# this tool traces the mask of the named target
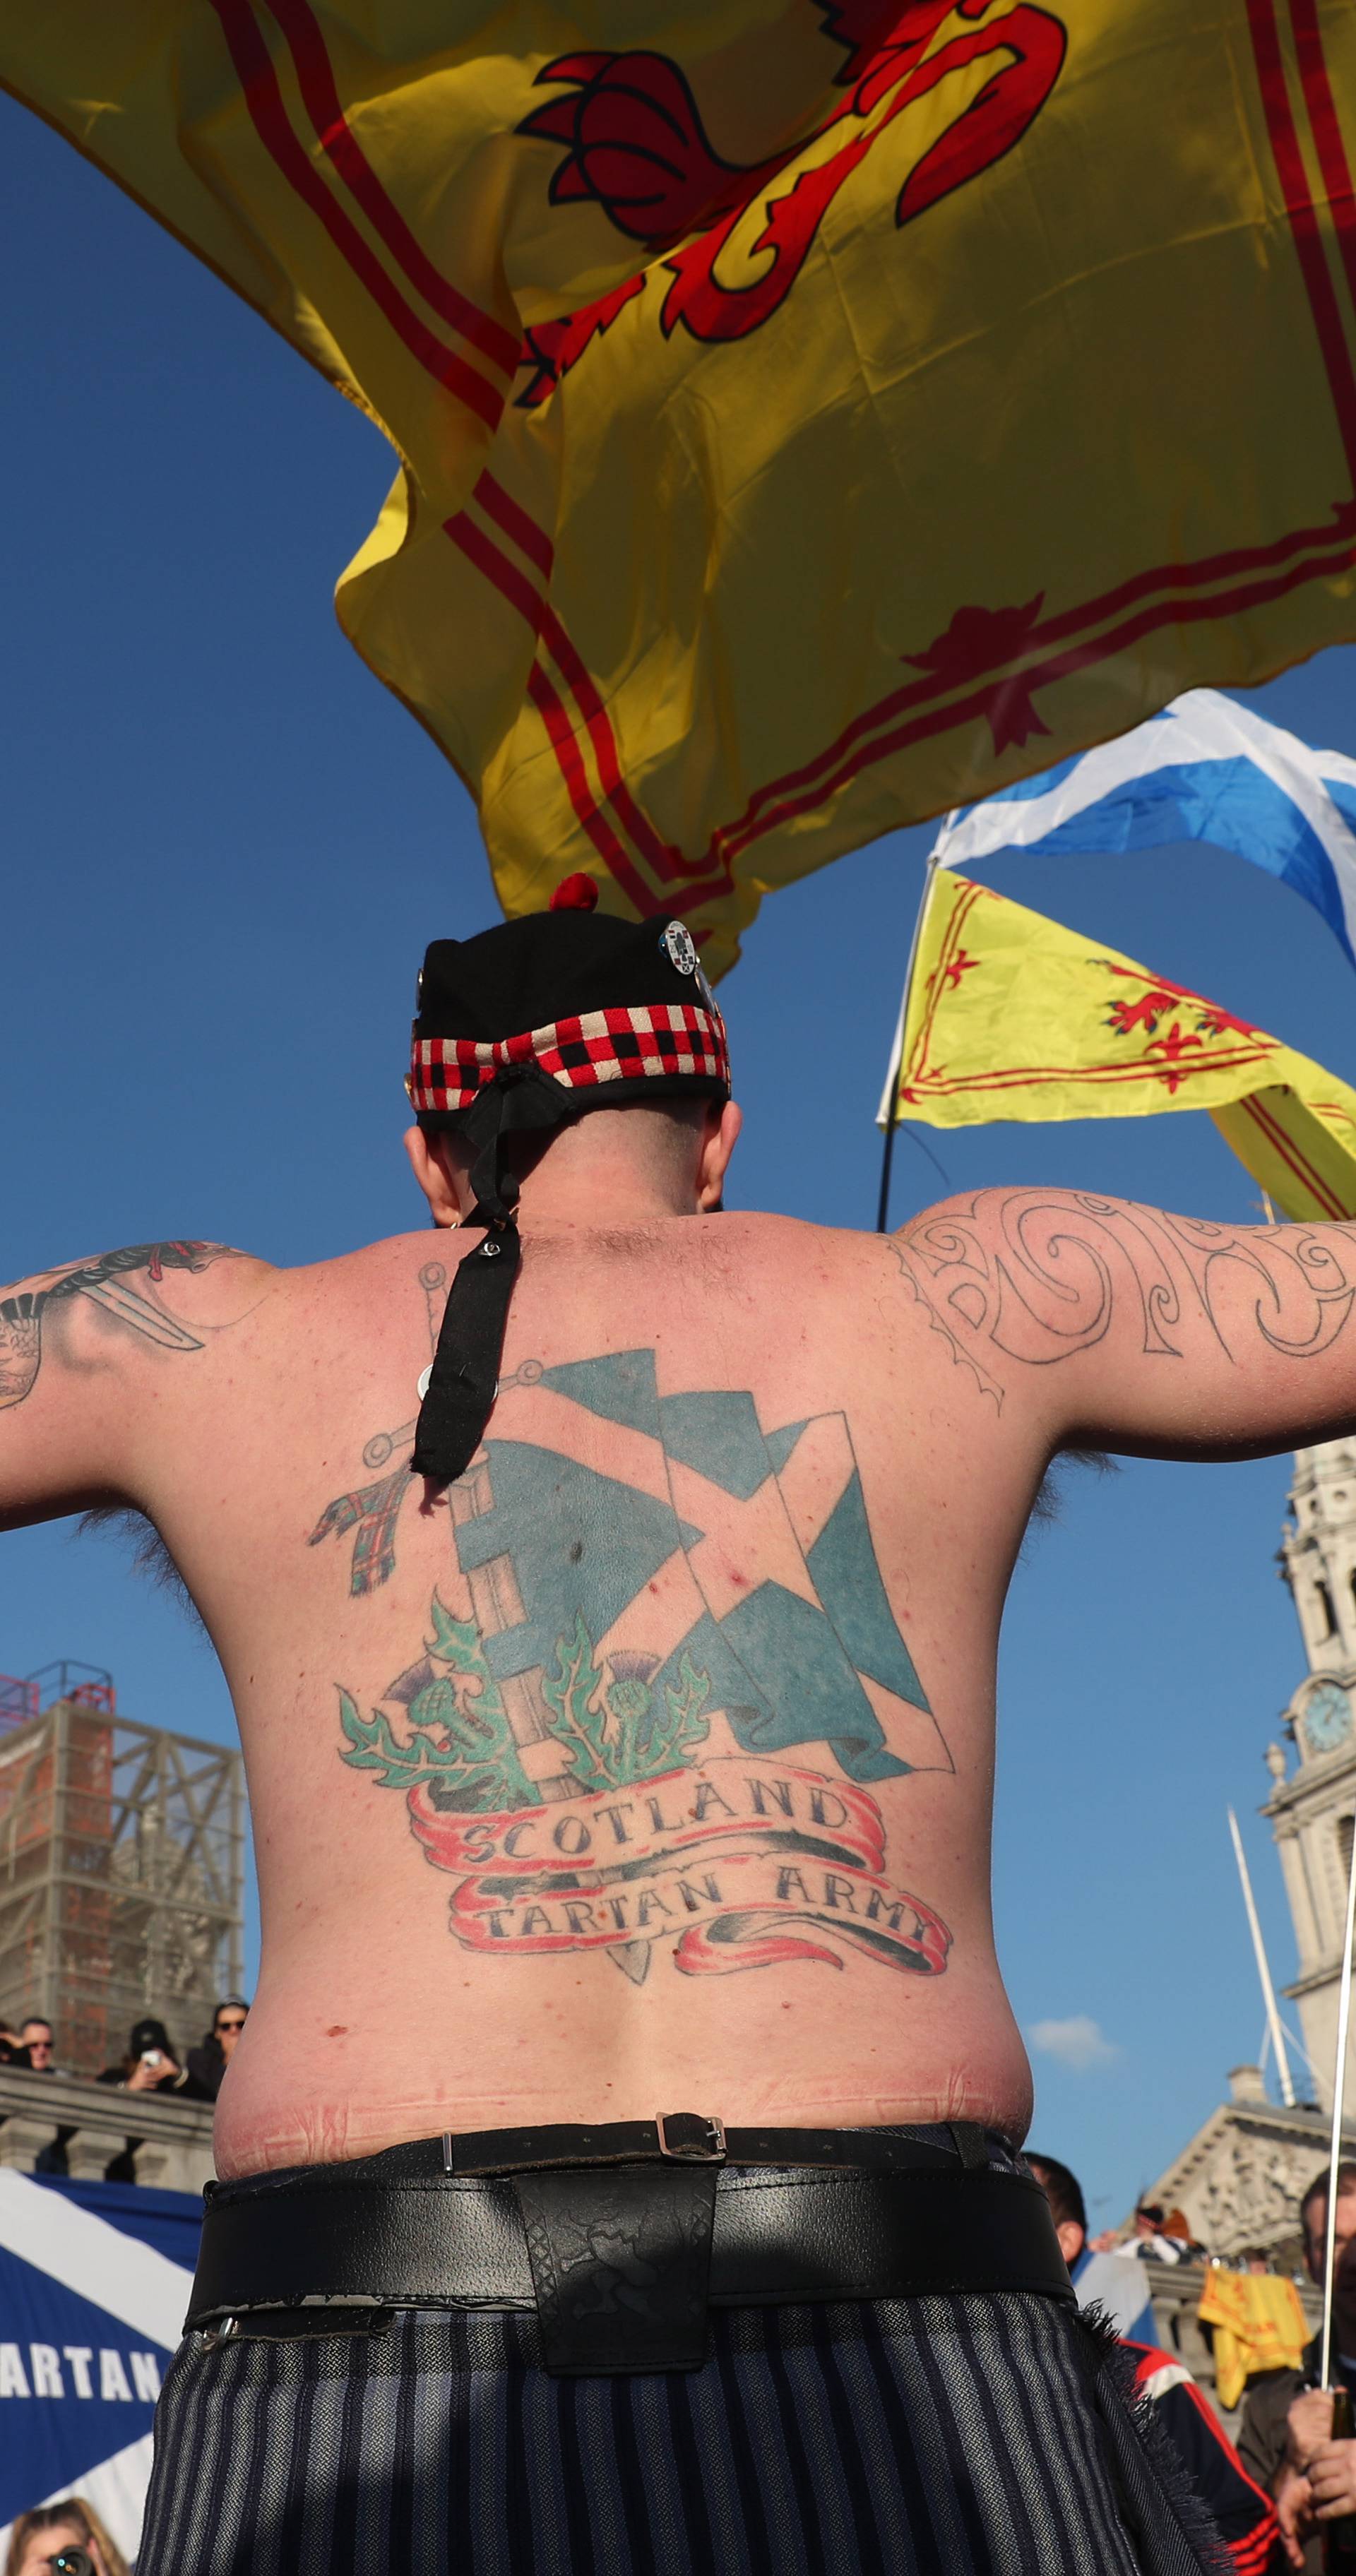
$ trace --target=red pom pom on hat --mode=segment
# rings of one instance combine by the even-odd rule
[[[584,872],[578,872],[570,875],[556,887],[550,899],[550,910],[576,910],[590,913],[597,907],[598,889],[592,878]]]

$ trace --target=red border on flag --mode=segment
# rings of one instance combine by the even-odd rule
[[[1026,695],[1125,649],[1166,624],[1236,616],[1283,597],[1307,582],[1350,569],[1356,557],[1356,498],[1333,506],[1330,522],[1196,561],[1145,569],[1099,597],[1034,624],[1024,639],[1025,651],[1044,643],[1047,653],[1007,671],[997,662],[961,697],[945,695],[955,685],[928,673],[897,688],[851,723],[811,761],[757,789],[740,817],[714,831],[707,853],[692,861],[659,838],[626,786],[612,719],[582,658],[547,601],[536,610],[537,628],[571,689],[597,760],[604,796],[658,883],[642,896],[639,908],[690,911],[734,888],[731,862],[757,839],[848,786],[861,772],[920,740],[991,713],[996,692],[1020,686]],[[1286,210],[1353,484],[1356,480],[1356,374],[1301,149],[1281,52],[1275,0],[1248,0],[1248,14],[1262,103]],[[1313,0],[1287,0],[1303,96],[1342,261],[1356,298],[1356,202]],[[572,763],[566,782],[572,804],[596,849],[616,838],[582,769]],[[539,680],[532,688],[535,704],[552,706],[551,745],[566,775],[560,694]],[[635,867],[606,860],[630,900],[637,901]],[[678,876],[687,880],[680,901],[664,891]],[[1088,627],[1118,618],[1109,632],[1090,637]]]

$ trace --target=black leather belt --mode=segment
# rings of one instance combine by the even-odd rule
[[[488,2133],[415,2142],[353,2163],[295,2169],[210,2187],[188,2326],[220,2333],[266,2331],[268,2316],[320,2308],[357,2312],[410,2307],[536,2310],[548,2370],[593,2373],[699,2367],[706,2356],[708,2307],[918,2296],[929,2292],[1014,2290],[1074,2299],[1044,2194],[1010,2154],[968,2124],[911,2131],[726,2130],[704,2115],[676,2114],[652,2122]]]

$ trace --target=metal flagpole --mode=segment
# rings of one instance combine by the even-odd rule
[[[882,1234],[888,1230],[888,1209],[894,1140],[898,1119],[898,1090],[902,1072],[911,991],[922,926],[937,867],[946,839],[961,809],[951,809],[927,859],[923,887],[913,927],[906,968],[892,1068],[882,1106],[886,1117],[876,1231]]]
[[[1251,1882],[1235,1812],[1231,1806],[1227,1812],[1259,1977],[1262,1988],[1269,2036],[1275,2053],[1283,2101],[1287,2107],[1293,2107],[1296,2099],[1284,2038],[1255,1904]]]
[[[1320,2386],[1326,2390],[1331,2387],[1333,2280],[1338,2168],[1340,2157],[1345,2075],[1351,2000],[1353,1936],[1356,1932],[1356,1832],[1353,1833],[1348,1882],[1336,2042],[1325,2237],[1324,2302],[1322,2330]]]

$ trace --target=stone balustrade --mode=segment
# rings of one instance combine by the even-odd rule
[[[0,2067],[0,2166],[32,2173],[43,2150],[59,2143],[65,2150],[66,2171],[73,2180],[105,2180],[111,2163],[129,2154],[137,2183],[197,2194],[212,2176],[213,2105],[149,2093],[135,2093],[73,2077]]]

